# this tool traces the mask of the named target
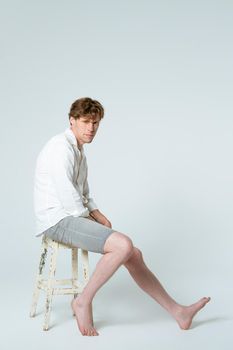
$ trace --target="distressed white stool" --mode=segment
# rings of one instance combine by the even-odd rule
[[[40,289],[45,291],[46,293],[45,313],[44,318],[43,330],[49,330],[49,322],[51,310],[52,300],[53,295],[62,295],[73,294],[74,298],[82,292],[89,279],[89,268],[88,251],[84,250],[80,248],[75,248],[65,244],[57,242],[47,237],[43,236],[42,241],[42,247],[40,259],[38,272],[36,277],[36,281],[34,290],[32,303],[30,313],[30,317],[34,317],[36,313],[36,309],[39,296]],[[59,248],[71,249],[72,253],[72,279],[64,279],[56,280],[55,277],[57,256]],[[46,262],[47,253],[49,248],[51,248],[51,255],[49,263],[49,272],[47,280],[43,278],[43,273]],[[82,250],[81,251],[81,260],[82,264],[83,280],[78,280],[78,249]],[[71,286],[67,288],[61,288],[61,285],[68,285],[71,284]]]

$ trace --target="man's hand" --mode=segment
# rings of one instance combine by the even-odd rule
[[[111,222],[97,209],[90,212],[90,216],[88,216],[88,218],[94,221],[96,221],[101,224],[106,226],[112,228]]]
[[[85,218],[87,218],[93,221],[96,221],[93,217],[89,215],[89,216]]]
[[[112,228],[111,222],[107,219],[105,221],[104,220],[102,224],[110,228]]]

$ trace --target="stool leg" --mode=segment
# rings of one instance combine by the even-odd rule
[[[54,280],[56,269],[56,264],[57,254],[59,246],[59,243],[55,242],[53,242],[52,250],[51,255],[50,264],[49,275],[47,283],[47,287],[45,312],[45,316],[44,321],[43,330],[48,330],[49,326],[50,314],[51,312],[52,298],[54,286]]]
[[[72,286],[73,288],[77,288],[78,274],[78,248],[72,248]],[[73,296],[73,298],[76,298],[78,295],[78,293],[74,293]],[[73,316],[75,316],[75,314],[73,311]]]
[[[81,249],[82,263],[83,268],[84,284],[86,285],[89,279],[89,264],[88,255],[88,251],[84,250]]]
[[[41,253],[38,271],[36,278],[32,301],[30,312],[30,317],[34,317],[36,313],[36,309],[38,301],[40,289],[39,288],[40,280],[41,282],[43,272],[45,265],[47,254],[48,249],[48,245],[46,241],[43,236],[42,242]]]

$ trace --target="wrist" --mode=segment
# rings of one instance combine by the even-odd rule
[[[96,217],[98,217],[100,213],[98,209],[96,209],[90,212],[89,213],[90,216],[96,219],[98,218]]]

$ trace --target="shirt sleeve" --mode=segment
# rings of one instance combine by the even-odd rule
[[[83,195],[85,198],[85,204],[84,204],[88,209],[90,212],[96,209],[98,209],[98,207],[94,201],[93,198],[91,198],[89,186],[87,178],[88,172],[88,168],[86,163],[86,174],[85,178],[83,191]]]
[[[56,149],[52,148],[48,151],[48,162],[49,174],[54,185],[59,199],[65,211],[68,215],[75,216],[80,216],[87,217],[89,214],[88,208],[85,208],[83,204],[82,197],[77,188],[73,184],[74,155],[66,146],[58,143],[56,146]]]

